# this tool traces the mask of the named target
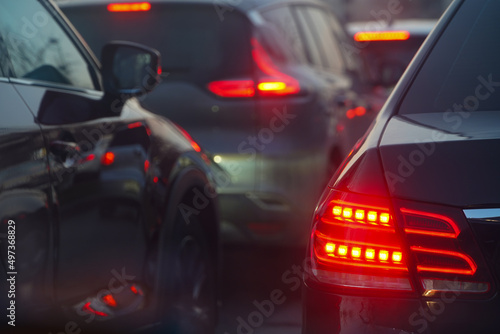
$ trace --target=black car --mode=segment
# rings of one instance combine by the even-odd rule
[[[97,328],[122,332],[152,325],[165,328],[170,332],[213,332],[216,314],[216,285],[218,246],[218,224],[217,201],[213,187],[216,170],[195,142],[169,121],[143,109],[135,97],[151,91],[158,84],[160,56],[156,50],[128,42],[114,42],[103,47],[101,65],[50,1],[1,1],[0,7],[0,286],[1,332],[41,332],[43,327],[57,333],[76,333]]]
[[[110,40],[125,39],[153,46],[163,53],[163,80],[155,91],[140,101],[155,113],[166,116],[184,128],[211,154],[210,158],[228,174],[219,181],[218,190],[221,205],[222,231],[226,241],[239,242],[257,241],[265,243],[306,244],[307,221],[314,210],[314,206],[331,174],[370,124],[366,121],[349,136],[344,136],[345,123],[339,124],[347,113],[361,116],[372,113],[362,100],[362,90],[367,89],[354,62],[345,56],[343,45],[350,42],[345,32],[327,5],[316,0],[284,1],[252,0],[246,1],[178,0],[155,0],[147,2],[125,2],[76,0],[59,2],[60,7],[94,50],[98,50]]]
[[[370,132],[355,148],[339,169],[322,196],[312,224],[305,273],[303,333],[500,333],[499,311],[500,255],[500,175],[498,171],[500,139],[500,67],[498,62],[500,2],[491,0],[459,0],[452,3],[424,44],[397,85]]]

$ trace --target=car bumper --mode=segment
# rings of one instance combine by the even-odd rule
[[[412,298],[406,298],[380,295],[376,296],[358,295],[349,295],[340,289],[335,291],[325,291],[305,283],[303,290],[303,334],[320,334],[324,333],[333,334],[410,334],[422,333],[429,334],[492,333],[500,333],[500,325],[497,319],[500,312],[500,302],[498,296],[487,300],[465,300],[457,298],[451,291],[434,299]]]

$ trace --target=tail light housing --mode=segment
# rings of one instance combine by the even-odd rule
[[[340,191],[332,190],[323,211],[317,216],[317,220],[311,238],[313,265],[312,271],[318,280],[324,283],[350,287],[412,291],[408,270],[407,259],[407,254],[394,224],[394,215],[390,207],[390,201],[384,198],[374,197]]]
[[[241,78],[213,81],[207,85],[208,90],[219,97],[230,98],[251,98],[256,96],[271,97],[294,95],[300,93],[300,85],[298,80],[282,72],[272,59],[260,42],[255,37],[251,39],[252,52],[252,56],[257,72],[257,79],[249,78]]]
[[[388,193],[378,190],[376,194],[367,183],[380,183],[383,174],[371,154],[371,160],[366,159],[356,167],[356,163],[347,163],[346,171],[330,187],[329,191],[323,198],[315,214],[311,236],[309,252],[311,260],[312,281],[327,287],[334,287],[380,291],[389,291],[412,294],[418,293],[430,297],[438,293],[452,291],[459,295],[477,298],[490,296],[492,277],[463,212],[459,209],[391,198]]]

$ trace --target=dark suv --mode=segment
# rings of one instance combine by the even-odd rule
[[[349,112],[360,119],[368,113],[354,92],[363,90],[353,59],[345,59],[343,44],[348,42],[345,33],[328,7],[316,0],[288,1],[220,1],[204,0],[178,1],[122,2],[77,0],[60,2],[60,7],[85,38],[92,49],[99,50],[108,40],[125,39],[152,45],[164,54],[162,81],[157,89],[142,100],[143,104],[158,114],[167,116],[184,128],[211,154],[211,158],[228,174],[220,179],[218,191],[220,196],[223,231],[228,240],[258,240],[272,242],[306,242],[307,222],[328,176],[338,165],[351,147],[368,127],[369,121],[363,123],[351,137],[338,136],[345,126],[338,121]]]
[[[143,109],[134,97],[151,91],[159,81],[159,51],[129,42],[114,42],[103,47],[101,65],[68,25],[67,21],[49,1],[0,1],[0,311],[0,333],[86,332],[97,327],[107,333],[114,328],[120,333],[162,324],[168,332],[213,332],[216,316],[216,286],[218,247],[218,217],[212,167],[197,145],[172,123]],[[200,197],[204,206],[197,205]]]

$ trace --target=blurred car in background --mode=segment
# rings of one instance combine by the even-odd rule
[[[409,19],[407,20],[397,20],[387,25],[378,25],[376,21],[366,22],[351,22],[347,24],[349,34],[353,40],[361,58],[368,72],[367,74],[373,82],[383,88],[387,89],[387,96],[406,69],[406,68],[428,35],[434,27],[437,21],[436,19]]]
[[[181,333],[210,333],[214,331],[216,319],[216,282],[219,243],[217,201],[213,188],[214,172],[210,162],[186,135],[169,121],[143,109],[135,98],[152,90],[159,82],[160,58],[158,51],[135,43],[117,42],[105,45],[102,51],[102,68],[50,1],[0,2],[0,116],[0,279],[1,333],[88,332],[95,329],[123,333],[146,327]]]
[[[312,223],[307,259],[311,265],[305,276],[303,333],[499,333],[500,327],[497,317],[500,306],[499,290],[500,278],[500,176],[498,172],[500,137],[500,68],[496,51],[500,49],[498,18],[500,14],[500,2],[492,0],[458,0],[453,2],[413,60],[380,113],[372,129],[335,174],[320,201]]]
[[[352,0],[344,3],[346,29],[354,42],[355,48],[353,52],[359,54],[366,66],[368,77],[375,83],[385,88],[390,92],[427,36],[431,32],[440,16],[452,0],[424,0],[412,2],[408,2],[377,0]],[[341,7],[339,3],[332,5]]]
[[[164,73],[159,87],[140,102],[157,114],[166,116],[184,128],[210,153],[212,159],[228,174],[217,183],[225,241],[258,241],[272,243],[306,244],[307,224],[323,186],[355,142],[364,133],[370,122],[359,127],[348,142],[342,132],[347,127],[341,120],[352,114],[359,119],[372,111],[363,103],[363,90],[368,90],[352,60],[345,57],[341,46],[349,41],[342,26],[324,3],[313,0],[291,1],[256,1],[216,2],[207,0],[177,1],[124,2],[75,0],[59,2],[61,8],[95,52],[110,40],[125,39],[152,45],[164,54],[162,66]]]

